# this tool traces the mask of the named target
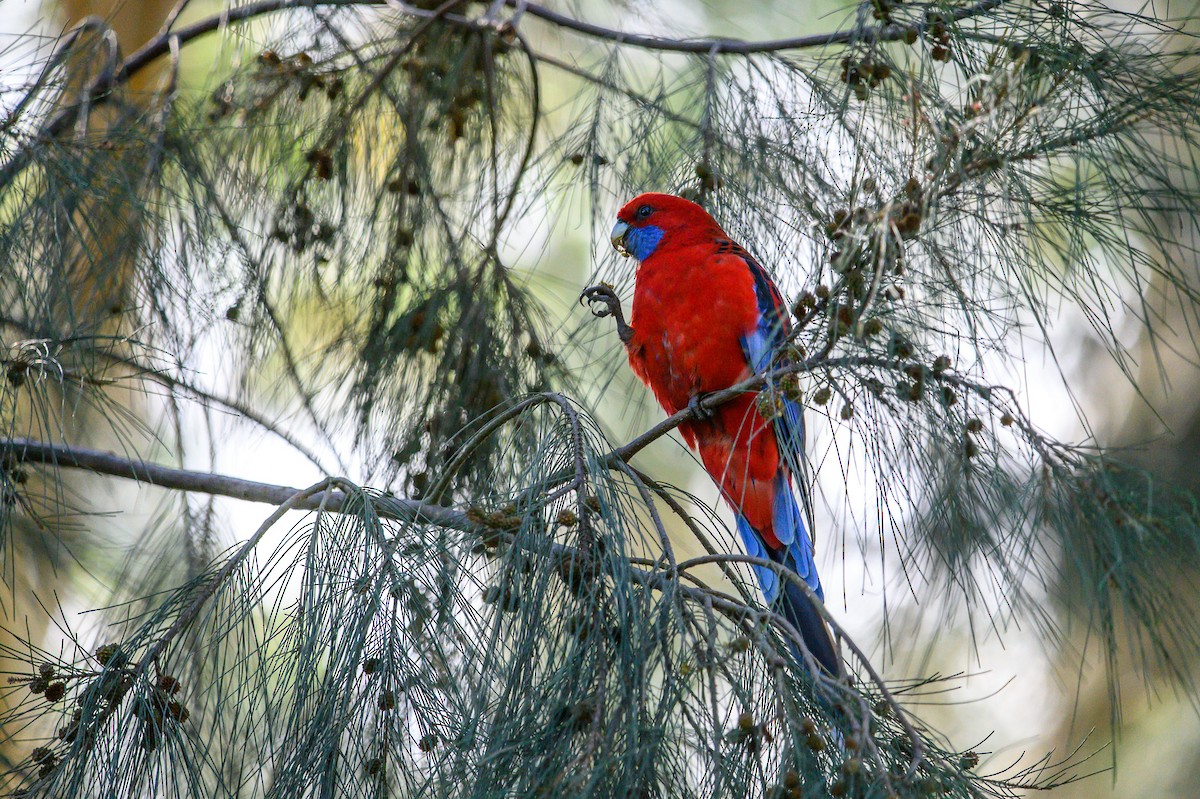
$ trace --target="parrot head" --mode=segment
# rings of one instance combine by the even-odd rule
[[[622,254],[644,261],[664,246],[681,246],[725,235],[713,218],[698,204],[677,196],[658,193],[645,193],[628,202],[617,215],[618,220],[611,233],[612,245]]]

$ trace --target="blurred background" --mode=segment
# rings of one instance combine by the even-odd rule
[[[908,588],[893,554],[837,531],[847,520],[832,508],[859,508],[871,514],[874,488],[840,470],[832,455],[832,425],[815,424],[811,447],[821,495],[838,498],[818,505],[818,555],[830,607],[849,632],[868,647],[883,675],[900,681],[921,673],[945,676],[938,689],[910,700],[918,715],[946,735],[954,748],[989,753],[984,763],[995,770],[1054,750],[1053,761],[1080,747],[1095,754],[1083,769],[1110,770],[1056,791],[1056,796],[1185,799],[1200,796],[1200,706],[1195,695],[1181,694],[1170,676],[1123,671],[1119,683],[1121,719],[1115,731],[1110,728],[1114,698],[1104,677],[1105,653],[1087,637],[1088,625],[1065,617],[1057,621],[1064,635],[1054,643],[998,614],[988,624],[950,607],[931,607]],[[1200,369],[1186,315],[1173,300],[1149,311],[1161,321],[1159,342],[1144,341],[1135,327],[1127,344],[1136,355],[1136,388],[1083,319],[1066,312],[1048,324],[1053,350],[1034,339],[1020,342],[1020,370],[1009,375],[1037,427],[1059,440],[1129,447],[1127,457],[1162,478],[1200,490]],[[66,618],[111,596],[112,582],[147,568],[138,558],[138,522],[93,517],[68,524],[61,550],[25,544],[8,576],[13,586],[4,603],[5,625],[51,640],[60,635],[39,603],[54,596]],[[583,317],[575,299],[608,254],[607,236],[591,220],[612,218],[628,196],[579,193],[574,201],[569,201],[524,210],[501,255],[551,313],[560,315],[549,324],[559,332],[575,329]],[[850,17],[844,5],[826,0],[802,3],[701,0],[614,3],[574,2],[570,9],[579,18],[640,33],[762,39],[837,29]],[[32,48],[48,51],[64,32],[92,15],[109,20],[126,55],[158,32],[177,6],[174,0],[0,0],[0,88],[5,109],[13,107]],[[200,440],[181,447],[184,466],[293,485],[308,485],[329,471],[369,480],[371,468],[337,460],[342,441],[317,441],[311,463],[271,436],[248,433],[222,411],[192,409],[217,436],[236,429],[238,445],[209,450]],[[606,319],[588,326],[588,359],[570,364],[586,381],[602,381],[599,417],[613,440],[627,440],[662,417],[652,399],[625,369],[618,341]],[[179,79],[187,91],[209,92],[227,67],[255,57],[280,33],[268,21],[238,27],[239,40],[211,37],[186,48]],[[710,481],[674,435],[638,456],[641,469],[692,491],[730,523]],[[264,509],[219,499],[192,509],[211,518],[214,550],[245,536],[264,517]],[[146,526],[162,511],[162,497],[153,490],[107,484],[101,496],[84,477],[71,487],[100,511],[135,498]],[[143,395],[114,389],[111,401],[134,417],[153,419],[133,437],[171,441],[170,422]],[[576,115],[574,88],[562,72],[547,72],[541,89],[550,124],[564,126]],[[215,390],[233,391],[222,383],[221,351],[194,352],[193,369],[213,374]],[[129,102],[158,90],[163,71],[144,70],[130,87]],[[199,0],[184,6],[180,23],[219,12],[218,2]],[[87,569],[72,551],[108,551],[109,569]],[[1180,603],[1194,603],[1200,574],[1180,577]],[[805,287],[803,266],[780,279],[790,297]],[[254,389],[268,408],[277,388],[269,378]],[[700,551],[685,530],[674,530],[681,553]],[[121,241],[101,235],[96,245],[121,258]],[[321,318],[292,320],[320,339]],[[111,303],[104,287],[94,287],[97,315]],[[1189,230],[1192,220],[1164,217],[1164,223]],[[1183,248],[1172,257],[1195,264],[1195,252]],[[89,443],[103,448],[116,442],[98,433]],[[293,429],[305,432],[304,422],[292,417]],[[669,57],[652,66],[671,70]],[[70,422],[85,428],[86,413]]]

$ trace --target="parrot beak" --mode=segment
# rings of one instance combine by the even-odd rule
[[[622,221],[618,221],[611,231],[610,238],[613,247],[625,257],[629,257],[630,253],[626,245],[626,237],[630,229],[628,224]]]

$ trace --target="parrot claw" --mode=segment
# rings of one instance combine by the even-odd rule
[[[620,300],[611,286],[603,283],[586,288],[579,297],[580,304],[587,304],[593,315],[599,318],[611,316],[615,319],[619,336],[622,342],[627,344],[633,337],[633,329],[625,321]],[[602,307],[596,308],[594,303],[603,303]]]
[[[714,415],[714,411],[704,407],[701,403],[705,395],[701,394],[692,395],[688,402],[688,409],[694,418],[698,420],[705,420],[712,419]]]

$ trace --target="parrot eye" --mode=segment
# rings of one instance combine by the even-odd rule
[[[645,219],[649,217],[654,210],[648,205],[642,205],[637,209],[636,213],[637,217],[641,219]]]

